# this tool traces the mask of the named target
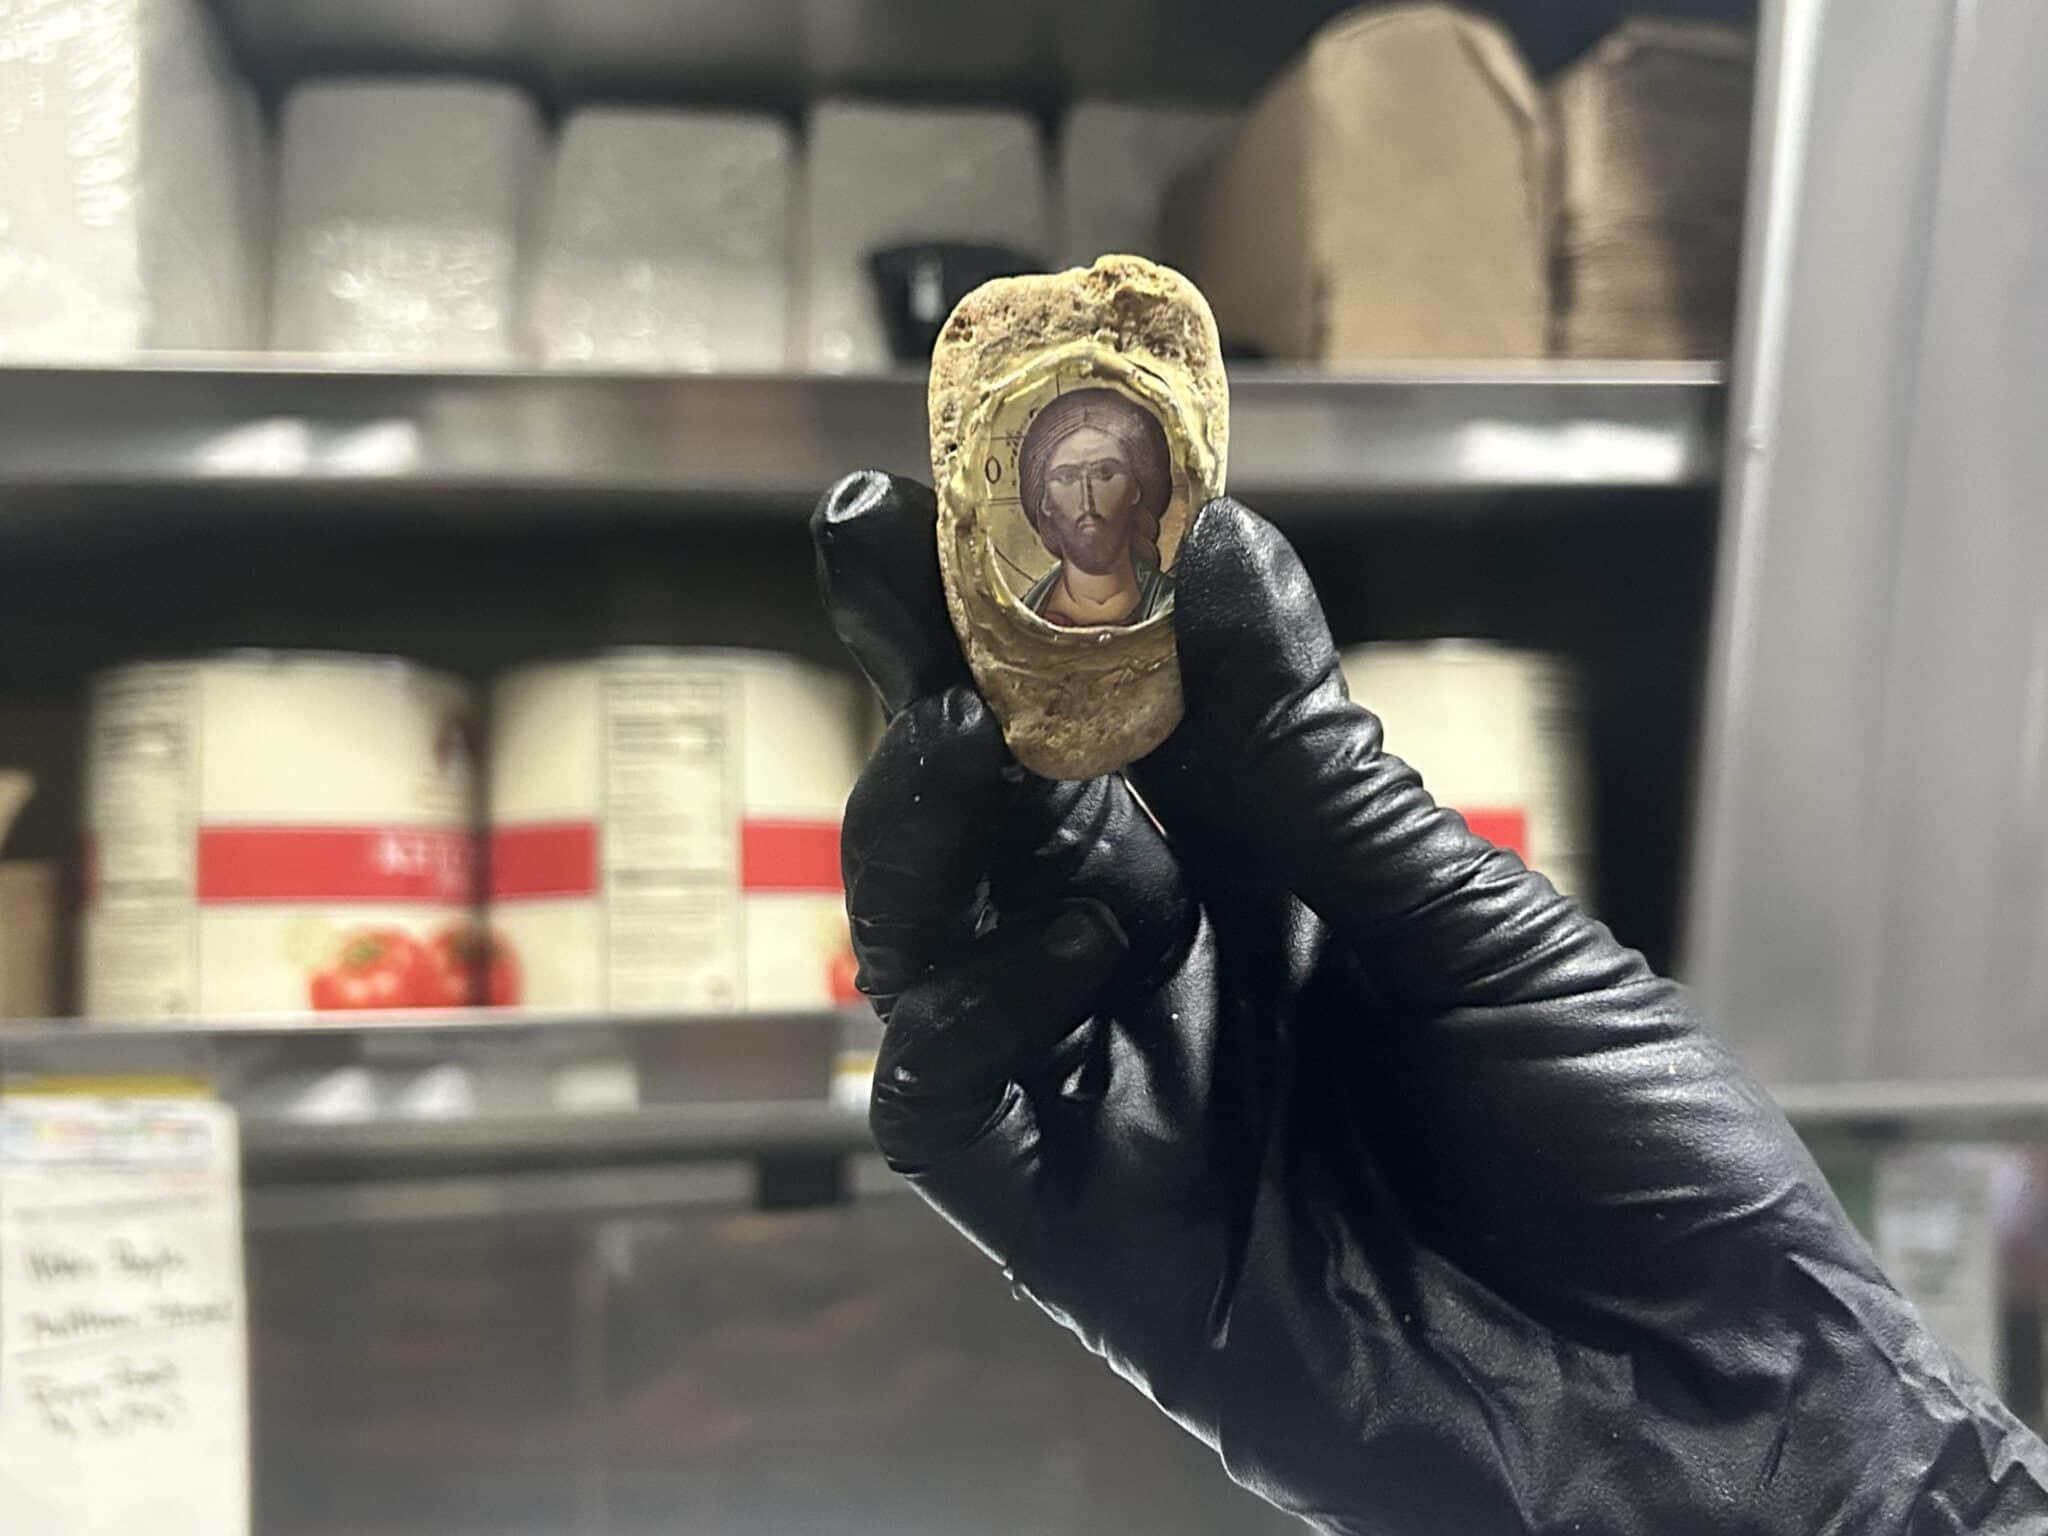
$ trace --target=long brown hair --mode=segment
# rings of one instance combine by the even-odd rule
[[[1039,410],[1024,434],[1020,456],[1020,479],[1024,512],[1043,542],[1046,538],[1043,503],[1047,468],[1058,445],[1075,432],[1092,426],[1116,440],[1139,491],[1131,547],[1156,567],[1162,563],[1158,543],[1162,518],[1172,497],[1171,455],[1164,426],[1150,410],[1114,389],[1093,387],[1061,394]]]

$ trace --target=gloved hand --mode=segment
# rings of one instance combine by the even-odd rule
[[[1175,564],[1185,723],[1124,780],[1054,784],[1019,770],[968,677],[940,596],[929,490],[871,473],[831,490],[813,521],[827,608],[893,718],[846,811],[843,864],[862,984],[887,1022],[871,1121],[888,1161],[1051,1314],[1219,1453],[1233,1478],[1326,1531],[1368,1533],[1932,1533],[2048,1531],[2048,1452],[1936,1344],[1878,1270],[1787,1123],[1665,980],[1515,858],[1475,836],[1382,747],[1378,721],[1347,699],[1327,626],[1296,556],[1274,529],[1228,498],[1203,507]]]

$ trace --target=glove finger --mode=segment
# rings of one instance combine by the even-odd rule
[[[1469,831],[1460,815],[1436,805],[1411,767],[1383,751],[1380,721],[1349,700],[1326,620],[1301,562],[1278,531],[1241,504],[1226,497],[1204,506],[1177,558],[1176,630],[1187,716],[1164,746],[1132,769],[1132,777],[1206,883],[1282,883],[1360,950],[1380,981],[1410,1002],[1434,1009],[1582,990],[1642,976],[1643,964],[1512,856]]]
[[[937,556],[936,505],[932,491],[916,482],[869,470],[845,477],[826,493],[810,520],[817,571],[827,615],[892,718],[915,700],[971,681],[946,608]]]
[[[901,992],[971,939],[984,918],[991,827],[1001,826],[1021,776],[1002,742],[1000,728],[977,694],[963,685],[917,701],[894,718],[849,798],[842,826],[842,870],[860,986],[886,1020]]]
[[[1321,791],[1317,763],[1274,750],[1268,739],[1290,728],[1304,702],[1325,709],[1346,697],[1334,643],[1312,587],[1291,546],[1257,515],[1228,497],[1202,507],[1176,557],[1175,635],[1184,704],[1184,719],[1162,746],[1126,773],[1207,879],[1255,885],[1290,882],[1300,872],[1295,819],[1306,819],[1300,796]]]
[[[970,1145],[999,1114],[1018,1075],[1037,1065],[1088,1019],[1128,952],[1122,929],[1107,907],[1087,899],[1062,903],[1051,916],[1004,926],[979,940],[958,960],[903,991],[890,1017],[877,1064],[870,1119],[879,1147],[898,1172],[921,1173]]]

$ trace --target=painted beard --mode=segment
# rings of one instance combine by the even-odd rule
[[[1128,518],[1111,519],[1097,512],[1085,512],[1062,525],[1059,535],[1059,552],[1062,559],[1089,575],[1104,575],[1116,571],[1125,561],[1129,550]]]

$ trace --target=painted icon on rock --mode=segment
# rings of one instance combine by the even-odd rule
[[[1174,592],[1169,553],[1186,521],[1186,475],[1175,466],[1165,427],[1149,406],[1105,383],[1061,390],[1055,380],[1055,394],[1030,408],[1029,420],[991,490],[991,503],[1001,505],[1000,488],[1013,488],[1016,519],[993,521],[990,533],[1005,584],[1028,611],[1057,628],[1137,625],[1172,611]]]
[[[1128,257],[1110,257],[1090,269],[992,282],[961,301],[934,348],[930,401],[939,560],[949,608],[969,666],[1020,764],[1052,778],[1083,778],[1115,770],[1159,746],[1183,711],[1173,624],[1182,593],[1175,563],[1197,508],[1222,493],[1228,394],[1212,319],[1193,286],[1177,274]]]

